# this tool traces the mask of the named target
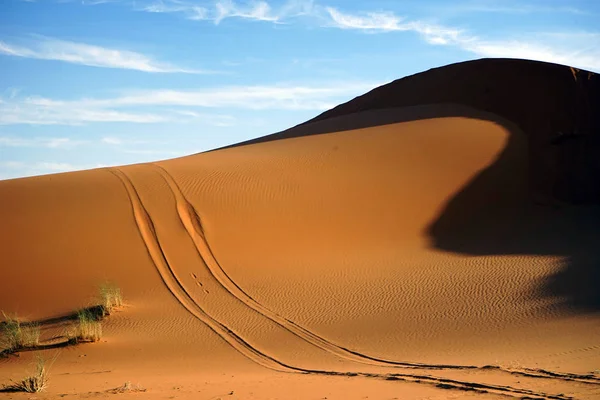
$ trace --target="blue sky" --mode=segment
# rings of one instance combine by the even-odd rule
[[[285,129],[391,80],[449,63],[484,57],[527,58],[559,63],[600,72],[600,2],[595,0],[547,1],[479,0],[434,1],[390,0],[355,1],[325,0],[238,1],[230,0],[2,0],[0,6],[0,179],[165,159],[203,151]]]

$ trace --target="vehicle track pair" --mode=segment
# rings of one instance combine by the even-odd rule
[[[424,374],[406,373],[375,373],[355,371],[333,371],[303,368],[287,364],[253,346],[226,325],[204,311],[177,277],[167,258],[159,240],[151,217],[142,202],[135,186],[127,174],[119,168],[111,168],[110,172],[120,179],[128,194],[137,226],[150,256],[166,286],[183,307],[195,317],[203,322],[214,332],[236,350],[249,359],[262,366],[279,372],[345,376],[357,376],[424,383],[450,389],[472,390],[482,392],[504,394],[517,397],[532,396],[543,398],[564,400],[570,397],[562,395],[553,395],[515,387],[463,381]],[[600,378],[588,375],[562,374],[544,370],[526,369],[507,369],[497,366],[480,367],[467,365],[429,364],[386,360],[366,355],[335,344],[269,309],[255,300],[233,281],[217,261],[206,239],[200,217],[192,205],[185,197],[172,176],[163,168],[154,164],[148,164],[149,168],[154,168],[166,182],[175,198],[178,215],[184,227],[211,274],[227,292],[248,307],[298,337],[316,347],[349,361],[374,366],[398,369],[443,370],[494,370],[534,378],[557,379],[593,384],[600,384]]]

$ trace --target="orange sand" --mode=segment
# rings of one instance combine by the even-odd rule
[[[535,203],[529,189],[529,146],[526,133],[500,117],[463,106],[444,104],[423,107],[361,112],[295,127],[295,137],[239,146],[162,162],[5,181],[0,182],[0,250],[4,260],[0,275],[0,308],[32,321],[62,315],[89,304],[98,284],[109,279],[122,288],[127,305],[104,321],[104,337],[100,343],[24,352],[0,361],[0,382],[22,378],[37,353],[57,357],[51,368],[51,387],[40,398],[111,396],[107,391],[131,380],[147,389],[145,393],[122,393],[123,398],[243,399],[484,398],[600,398],[600,323],[596,293],[600,212],[596,206],[574,207]],[[60,327],[43,324],[43,338],[49,339]],[[337,127],[366,127],[340,131]],[[8,398],[31,398],[11,393]]]

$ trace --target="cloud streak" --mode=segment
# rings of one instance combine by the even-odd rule
[[[551,6],[520,4],[507,4],[507,2],[495,4],[479,4],[475,3],[460,5],[462,4],[454,4],[450,7],[453,11],[457,11],[463,13],[467,12],[480,13],[520,14],[545,13],[562,13],[578,15],[590,15],[591,13],[575,7],[563,6]]]
[[[343,99],[350,95],[357,95],[378,85],[377,83],[367,82],[341,82],[323,86],[290,85],[286,84],[265,86],[229,86],[188,91],[164,90],[142,91],[111,99],[104,99],[86,100],[87,104],[101,107],[113,105],[122,106],[183,106],[209,108],[229,108],[259,110],[271,109],[278,110],[324,110],[336,105],[336,101]]]
[[[215,7],[216,9],[216,14],[214,18],[215,25],[227,18],[239,18],[259,21],[276,22],[280,20],[281,16],[274,14],[269,4],[263,1],[259,1],[246,7],[239,5],[230,0],[224,0],[216,3]]]
[[[600,71],[600,45],[591,46],[587,43],[600,43],[600,34],[590,34],[583,37],[576,35],[567,35],[573,38],[566,43],[561,43],[550,36],[539,35],[537,40],[510,39],[504,40],[487,40],[476,38],[459,42],[457,45],[463,49],[483,57],[497,57],[530,59],[572,66],[594,71]],[[583,38],[589,37],[589,41]]]
[[[44,138],[40,137],[32,138],[24,138],[9,136],[0,136],[0,147],[23,147],[32,148],[36,147],[38,148],[61,149],[69,149],[88,143],[87,141],[70,139],[65,137],[57,138]]]
[[[50,161],[29,162],[15,161],[0,161],[0,180],[25,177],[81,170],[105,167],[107,165],[101,164],[90,164],[84,165]]]
[[[90,123],[109,123],[114,122],[145,123],[157,123],[168,121],[165,117],[153,113],[127,112],[99,107],[90,107],[85,101],[79,102],[61,102],[40,98],[29,98],[19,99],[4,100],[0,102],[0,125],[17,125],[21,124],[36,125],[82,125]]]
[[[235,117],[211,110],[217,109],[230,110],[234,109],[247,110],[308,110],[323,111],[377,86],[381,83],[357,82],[339,82],[313,86],[284,84],[268,86],[227,86],[185,91],[175,90],[144,90],[126,93],[118,97],[106,98],[88,98],[67,101],[41,97],[0,98],[0,125],[16,125],[20,124],[43,125],[79,125],[91,123],[127,122],[132,123],[202,123],[214,126],[230,126],[236,123]]]
[[[327,7],[326,10],[331,19],[330,27],[352,30],[357,30],[376,33],[379,32],[405,32],[410,31],[415,32],[422,36],[427,43],[436,44],[448,44],[459,39],[464,33],[460,30],[420,21],[412,21],[406,20],[390,12],[372,12],[364,14],[350,14],[344,13],[332,7]]]
[[[0,54],[9,56],[45,60],[53,60],[82,65],[97,67],[123,69],[139,71],[150,73],[184,73],[188,74],[209,73],[211,72],[181,68],[170,64],[158,62],[143,54],[131,51],[103,47],[82,43],[60,40],[52,38],[42,38],[30,42],[30,46],[26,46],[0,41]]]
[[[591,33],[580,35],[572,34],[572,41],[561,43],[546,35],[533,33],[528,35],[517,36],[513,33],[503,39],[488,39],[461,29],[416,19],[408,19],[398,15],[391,11],[361,12],[344,12],[338,8],[319,4],[312,0],[293,0],[276,7],[265,1],[239,2],[232,0],[219,0],[201,7],[196,4],[181,0],[160,0],[141,9],[150,12],[180,13],[193,20],[208,20],[218,24],[228,18],[236,18],[273,23],[290,23],[300,17],[306,17],[308,22],[322,28],[351,30],[373,34],[378,33],[411,32],[417,34],[428,44],[451,46],[480,57],[523,58],[569,65],[600,72],[600,50],[598,45],[590,47],[590,43],[600,43],[599,34]],[[476,5],[459,7],[464,12],[494,12],[515,13],[550,12],[583,13],[581,10],[570,7],[555,8],[549,7]],[[582,39],[586,34],[588,39]]]
[[[332,21],[329,27],[373,33],[398,32],[413,32],[419,34],[428,44],[452,46],[481,57],[520,58],[563,64],[596,71],[600,71],[600,33],[543,33],[535,35],[535,38],[522,36],[497,40],[489,40],[467,32],[449,27],[417,21],[408,21],[390,12],[381,13],[351,14],[342,12],[329,6],[327,10]]]
[[[275,7],[263,0],[247,2],[242,2],[231,0],[219,0],[214,2],[210,5],[199,5],[193,2],[181,0],[159,0],[139,8],[138,10],[153,13],[179,13],[184,15],[187,19],[211,21],[218,25],[224,20],[237,18],[252,21],[259,21],[275,23],[282,23],[291,18],[307,15],[314,15],[317,10],[320,10],[321,6],[315,6],[313,0],[292,0],[279,7]]]

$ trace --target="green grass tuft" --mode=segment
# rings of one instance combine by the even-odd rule
[[[121,307],[123,304],[122,296],[120,288],[112,284],[107,283],[100,286],[99,290],[100,294],[101,305],[105,314],[109,315],[116,307]]]
[[[4,320],[0,325],[0,346],[7,352],[13,352],[25,348],[35,347],[39,345],[40,337],[40,329],[39,324],[34,323],[22,324],[16,316],[12,317],[3,312],[2,313]]]
[[[94,342],[99,341],[102,335],[102,328],[101,323],[95,315],[88,309],[83,309],[78,311],[77,316],[77,324],[75,333],[70,340],[76,342]]]

